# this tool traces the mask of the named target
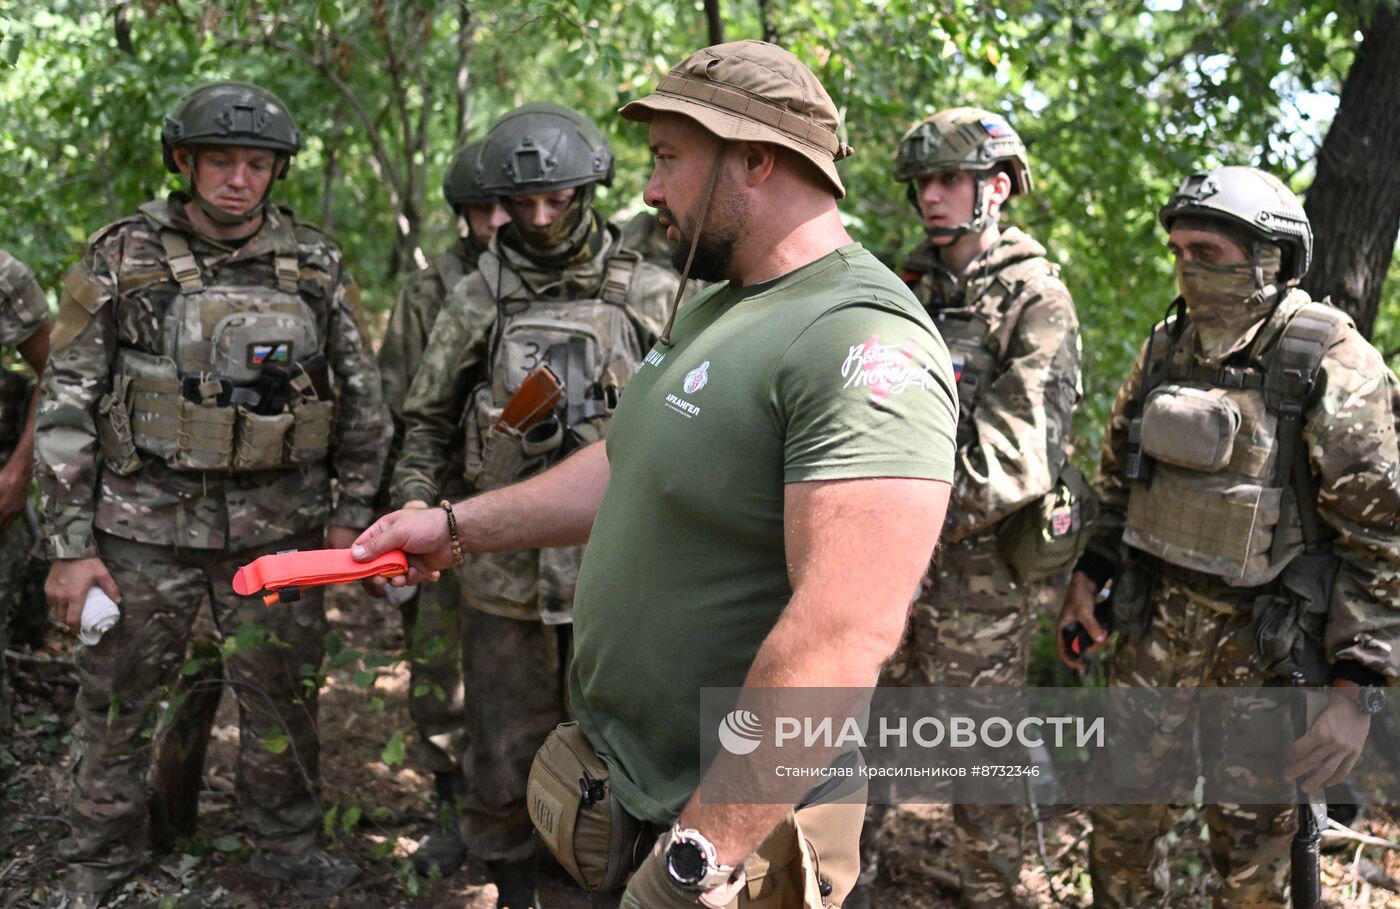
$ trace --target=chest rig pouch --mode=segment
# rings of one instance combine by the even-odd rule
[[[1170,352],[1163,363],[1147,365],[1143,379],[1145,391],[1136,433],[1130,428],[1130,460],[1150,466],[1144,477],[1140,472],[1131,486],[1124,540],[1132,547],[1173,565],[1215,576],[1238,588],[1261,587],[1275,581],[1304,549],[1304,528],[1299,505],[1315,506],[1310,473],[1301,437],[1301,416],[1325,351],[1324,341],[1344,316],[1325,306],[1310,304],[1291,316],[1264,365],[1208,367],[1197,363],[1191,353],[1195,343],[1188,330],[1173,339],[1159,326]],[[1299,494],[1299,467],[1309,489]]]
[[[208,284],[184,236],[168,229],[159,233],[170,270],[181,290],[164,314],[160,355],[125,347],[119,351],[111,393],[99,403],[100,428],[107,468],[126,475],[140,468],[138,451],[155,455],[177,469],[242,472],[293,467],[322,460],[328,452],[333,407],[329,371],[322,353],[315,314],[298,293],[296,244],[290,225],[280,224],[274,234],[276,286]]]
[[[594,297],[557,299],[534,294],[512,270],[485,268],[480,272],[489,285],[496,280],[497,311],[490,341],[489,378],[473,391],[465,426],[466,480],[477,491],[499,488],[542,470],[581,446],[603,438],[620,394],[641,363],[644,352],[636,321],[625,304],[640,256],[624,249],[610,258]],[[472,556],[466,567],[474,600],[493,613],[534,617],[537,611],[548,621],[568,622],[582,547]],[[531,371],[547,364],[563,385],[563,401],[554,411],[523,434],[496,425],[503,410]]]

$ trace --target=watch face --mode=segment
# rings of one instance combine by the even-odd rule
[[[1373,715],[1382,711],[1386,704],[1386,694],[1382,689],[1374,687],[1363,687],[1359,695],[1358,702],[1361,708],[1365,713]]]
[[[692,886],[700,882],[706,874],[706,861],[700,847],[693,843],[684,840],[672,841],[667,851],[666,858],[667,870],[673,880],[683,885]]]

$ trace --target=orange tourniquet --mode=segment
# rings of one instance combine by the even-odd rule
[[[306,551],[295,551],[263,556],[240,568],[235,575],[232,585],[235,592],[243,596],[251,596],[262,590],[270,591],[263,601],[269,606],[283,598],[275,591],[349,582],[373,576],[393,577],[407,572],[407,555],[400,549],[391,550],[368,562],[358,562],[353,559],[350,549],[323,549]]]

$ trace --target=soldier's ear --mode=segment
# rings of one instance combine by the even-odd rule
[[[194,165],[194,158],[190,149],[181,147],[171,149],[172,158],[179,172],[186,177],[191,176]]]

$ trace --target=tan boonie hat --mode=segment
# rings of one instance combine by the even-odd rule
[[[619,113],[625,119],[648,123],[656,112],[672,112],[692,118],[708,131],[725,140],[770,142],[791,149],[813,163],[830,182],[838,199],[846,195],[834,164],[855,151],[836,136],[840,123],[834,102],[810,69],[789,52],[775,45],[751,39],[716,45],[696,52],[668,72],[652,94],[623,106]]]

